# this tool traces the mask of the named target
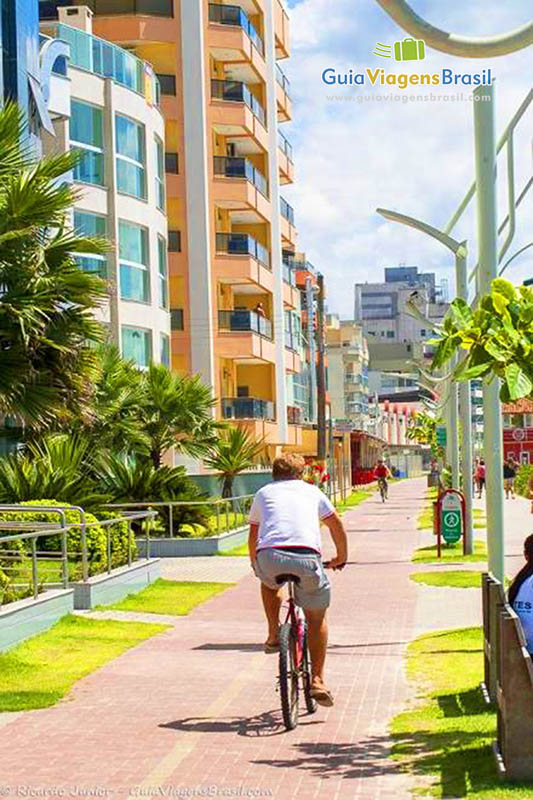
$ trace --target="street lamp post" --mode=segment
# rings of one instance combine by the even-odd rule
[[[458,430],[457,383],[452,380],[449,389],[449,396],[446,406],[446,415],[449,432],[447,454],[452,470],[452,483],[455,489],[459,487],[459,472],[461,471],[466,510],[465,529],[466,550],[469,555],[473,552],[473,527],[472,512],[473,492],[471,471],[472,467],[472,436],[470,382],[465,382],[459,386],[459,394],[461,413],[461,468],[459,458],[458,443]],[[468,302],[467,248],[466,241],[459,242],[440,230],[420,220],[388,209],[378,208],[376,212],[388,220],[400,223],[426,234],[440,242],[454,254],[457,295]]]
[[[495,184],[496,176],[496,146],[494,112],[494,93],[492,85],[479,87],[475,89],[474,116],[477,213],[479,252],[479,290],[481,295],[490,293],[492,281],[498,277],[498,240],[496,194]],[[499,395],[500,381],[495,377],[490,383],[484,383],[483,390],[484,425],[484,450],[486,469],[487,536],[488,546],[489,568],[494,577],[503,582],[505,578],[504,563],[504,503],[502,479],[503,447],[503,427]]]

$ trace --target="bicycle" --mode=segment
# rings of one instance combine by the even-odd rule
[[[379,478],[378,483],[381,499],[383,503],[388,499],[388,486],[387,482],[385,478]]]
[[[293,730],[298,725],[300,682],[301,681],[306,708],[309,714],[315,713],[318,705],[311,695],[311,666],[307,640],[307,627],[303,611],[296,604],[294,594],[294,584],[299,582],[298,576],[287,574],[277,576],[277,584],[288,582],[289,594],[287,615],[284,623],[280,626],[279,639],[279,686],[283,719],[286,730]]]

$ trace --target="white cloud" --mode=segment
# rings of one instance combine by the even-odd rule
[[[413,231],[386,222],[374,213],[377,206],[391,207],[443,227],[474,177],[472,102],[400,102],[369,100],[363,103],[328,100],[333,95],[355,97],[382,94],[419,94],[418,90],[403,92],[386,87],[378,89],[345,86],[327,87],[320,80],[326,66],[345,71],[385,65],[389,71],[410,72],[403,64],[382,61],[371,54],[375,41],[392,42],[402,34],[376,3],[348,0],[301,0],[291,11],[292,58],[286,68],[292,83],[294,123],[285,131],[295,146],[296,184],[282,192],[295,207],[301,247],[327,278],[330,309],[348,317],[352,313],[354,281],[381,279],[383,266],[403,262],[438,271],[439,276],[452,278],[451,260],[443,248]],[[431,73],[445,66],[461,72],[474,72],[491,65],[497,80],[497,123],[499,132],[527,92],[532,57],[525,51],[489,62],[454,58],[429,50],[425,63]],[[466,9],[463,0],[450,0],[438,13],[420,0],[412,5],[435,24],[469,35],[492,34],[522,24],[527,18],[527,3],[515,3],[514,18],[493,0],[494,15],[488,17],[484,0],[472,0]],[[518,135],[516,151],[517,172],[524,180],[531,174],[530,117]],[[531,201],[526,201],[520,214],[516,242],[510,253],[529,240],[525,222],[530,219]],[[472,209],[458,234],[474,240],[475,222]],[[525,272],[533,275],[533,264],[524,256],[513,275],[521,280]],[[428,93],[455,94],[456,90],[437,86]],[[500,176],[505,181],[505,165]],[[466,97],[469,87],[461,88]]]

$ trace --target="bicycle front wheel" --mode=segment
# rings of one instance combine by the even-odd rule
[[[307,631],[306,629],[304,638],[303,651],[302,675],[305,703],[308,713],[315,713],[317,709],[317,704],[315,699],[311,695],[311,666],[307,638]]]
[[[298,724],[299,691],[298,682],[298,672],[296,662],[296,641],[290,623],[281,625],[279,637],[280,650],[279,655],[279,681],[282,712],[284,724],[287,730],[293,730]]]

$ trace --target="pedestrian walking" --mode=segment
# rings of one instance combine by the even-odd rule
[[[529,653],[533,653],[533,535],[529,535],[525,540],[524,545],[524,555],[526,563],[514,578],[509,588],[508,595],[508,601],[511,606],[520,619],[526,640]]]
[[[485,463],[484,459],[480,459],[475,473],[478,490],[478,499],[481,499],[486,479],[486,470]]]
[[[514,482],[516,477],[517,467],[512,457],[510,457],[504,461],[503,468],[503,474],[505,495],[506,499],[510,498],[515,499]]]

